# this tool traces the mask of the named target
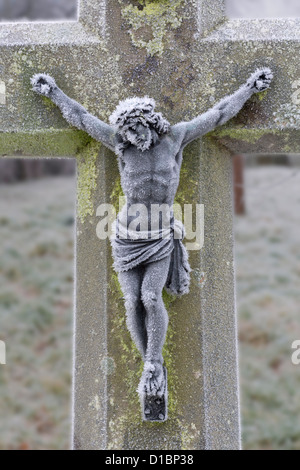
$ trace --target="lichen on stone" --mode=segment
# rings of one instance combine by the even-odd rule
[[[182,450],[193,450],[193,443],[197,440],[199,440],[201,432],[196,426],[194,423],[193,423],[183,426],[181,434],[182,444]]]
[[[82,131],[75,131],[72,129],[61,129],[61,130],[49,128],[44,131],[43,130],[39,130],[20,132],[0,132],[0,155],[8,155],[39,156],[56,157],[73,156],[83,148],[91,140],[89,136]]]
[[[151,56],[157,54],[162,55],[164,48],[164,39],[168,28],[172,29],[176,29],[182,24],[182,17],[178,14],[178,9],[184,0],[137,0],[139,6],[129,4],[122,7],[122,17],[130,24],[131,28],[129,31],[133,44],[137,47],[146,49],[147,53]],[[119,3],[123,4],[123,0],[119,0]]]
[[[273,113],[274,119],[276,124],[282,129],[289,128],[296,129],[300,129],[300,107],[295,104],[286,103],[281,105],[277,111]]]
[[[266,134],[275,134],[277,133],[276,129],[265,128],[261,129],[250,129],[242,127],[233,128],[224,126],[222,128],[215,130],[206,136],[211,137],[219,137],[217,138],[227,137],[249,143],[254,144],[261,138]]]
[[[77,187],[78,185],[77,196],[77,210],[78,218],[84,223],[87,216],[90,215],[94,215],[94,207],[92,199],[93,192],[96,190],[98,173],[96,166],[96,162],[100,147],[99,143],[92,141],[77,154],[78,170],[78,180]]]

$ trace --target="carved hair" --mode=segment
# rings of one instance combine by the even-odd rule
[[[120,102],[115,110],[109,118],[111,124],[117,127],[117,132],[121,139],[119,143],[116,147],[116,153],[121,157],[123,156],[123,152],[130,144],[126,136],[126,132],[131,129],[134,130],[139,123],[150,129],[155,130],[157,134],[161,135],[169,132],[170,126],[169,122],[163,118],[162,114],[154,111],[156,104],[152,98],[146,96],[142,98],[134,97]],[[145,149],[150,147],[152,141],[147,141]]]

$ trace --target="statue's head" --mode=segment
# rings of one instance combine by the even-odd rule
[[[162,114],[155,112],[155,101],[148,97],[139,98],[135,97],[120,102],[110,118],[110,123],[115,126],[124,143],[129,143],[136,146],[139,150],[144,151],[150,148],[151,144],[157,140],[158,136],[163,134],[168,133],[170,126],[169,122],[163,118]]]

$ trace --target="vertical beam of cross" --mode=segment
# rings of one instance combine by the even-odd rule
[[[1,82],[5,84],[5,103],[0,104],[0,155],[78,156],[78,196],[75,357],[74,408],[74,446],[80,449],[239,449],[239,432],[233,254],[231,152],[299,152],[299,132],[298,105],[293,102],[300,73],[299,57],[300,20],[224,20],[224,2],[220,0],[182,0],[159,2],[144,1],[138,5],[132,0],[81,0],[79,22],[0,25]],[[225,94],[234,91],[256,67],[269,65],[275,73],[274,87],[260,98],[254,96],[237,118],[206,138],[187,147],[177,200],[182,203],[203,203],[205,207],[205,242],[202,251],[191,253],[192,275],[191,294],[180,300],[165,298],[171,321],[164,355],[169,369],[169,420],[162,424],[142,423],[136,389],[139,381],[141,361],[126,330],[123,300],[111,262],[109,242],[98,240],[96,209],[100,203],[116,203],[121,192],[115,155],[92,141],[83,133],[67,127],[58,110],[30,91],[29,79],[37,71],[46,71],[55,77],[60,87],[105,121],[120,99],[134,95],[152,95],[164,115],[173,123],[191,118],[208,108]]]

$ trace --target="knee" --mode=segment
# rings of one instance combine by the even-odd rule
[[[125,304],[126,310],[128,314],[133,313],[135,313],[139,305],[141,300],[139,296],[137,295],[132,294],[130,295],[126,295],[125,298]]]
[[[148,290],[143,290],[142,295],[142,300],[145,307],[149,309],[155,309],[158,303],[158,296],[154,291]]]

